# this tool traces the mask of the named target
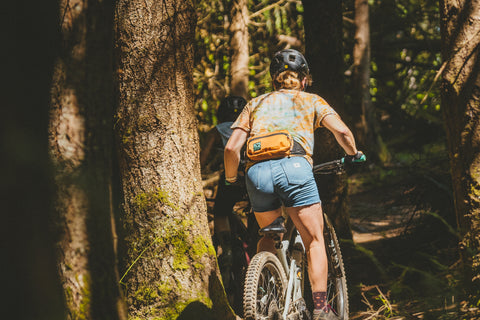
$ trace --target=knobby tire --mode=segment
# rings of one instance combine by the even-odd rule
[[[328,218],[325,215],[325,230],[324,234],[327,253],[328,265],[327,296],[328,303],[337,315],[339,320],[349,320],[349,308],[347,284],[344,265],[339,243],[334,229]]]
[[[256,254],[252,260],[247,270],[244,292],[244,318],[247,320],[264,320],[278,317],[283,310],[287,280],[284,270],[279,260],[274,254],[265,251]]]

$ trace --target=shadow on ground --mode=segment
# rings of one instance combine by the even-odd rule
[[[457,239],[455,233],[455,217],[451,195],[448,191],[448,176],[441,174],[436,175],[431,172],[414,171],[410,168],[396,168],[392,170],[380,170],[353,175],[350,182],[350,213],[354,241],[342,241],[342,247],[347,273],[351,314],[351,319],[457,319],[451,309],[457,304],[451,267],[457,262]]]

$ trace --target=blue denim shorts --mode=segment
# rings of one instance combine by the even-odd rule
[[[311,165],[306,159],[300,156],[295,156],[286,158],[264,161],[256,164],[249,168],[246,175],[246,185],[252,207],[255,212],[263,212],[278,209],[282,204],[286,207],[296,207],[320,203],[320,198],[318,192]]]

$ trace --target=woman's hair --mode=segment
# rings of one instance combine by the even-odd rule
[[[287,70],[278,74],[273,80],[274,87],[277,89],[291,89],[302,90],[303,88],[301,83],[303,79],[300,79],[298,73],[294,71]],[[311,85],[311,77],[307,75],[307,85]]]

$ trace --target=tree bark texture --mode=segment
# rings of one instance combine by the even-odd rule
[[[375,159],[384,162],[389,160],[389,156],[379,132],[379,128],[371,100],[370,89],[370,65],[371,61],[370,36],[369,6],[367,0],[355,0],[355,16],[354,20],[355,28],[355,41],[353,51],[352,86],[353,84],[352,101],[352,105],[347,108],[353,131],[359,148],[367,153],[370,159]]]
[[[122,0],[117,2],[116,28],[117,32],[119,97],[116,125],[119,141],[119,156],[123,195],[126,259],[125,268],[121,281],[128,300],[130,317],[144,319],[198,319],[199,315],[207,319],[230,319],[235,317],[229,306],[221,283],[208,225],[205,199],[202,190],[199,160],[199,141],[193,101],[193,48],[196,19],[193,1],[128,1]]]
[[[442,52],[445,65],[442,81],[442,107],[444,113],[453,184],[456,215],[461,237],[461,253],[474,285],[478,289],[480,282],[480,118],[480,1],[455,1],[443,0],[440,5],[441,10]]]
[[[55,167],[57,228],[59,234],[58,245],[60,256],[59,267],[64,289],[69,319],[124,319],[126,314],[118,284],[118,276],[114,243],[115,234],[113,192],[113,120],[114,89],[113,84],[113,1],[95,1],[66,0],[60,2],[60,24],[62,36],[61,52],[56,62],[51,93],[50,150]]]
[[[370,41],[369,18],[369,9],[367,0],[355,0],[355,16],[354,20],[355,28],[355,39],[353,51],[353,100],[352,107],[349,113],[353,124],[353,128],[357,142],[361,145],[366,145],[369,130],[367,122],[367,114],[370,103],[369,83],[370,79]]]
[[[53,188],[52,173],[48,150],[48,135],[49,93],[52,77],[54,57],[58,50],[59,37],[58,28],[58,3],[54,1],[48,2],[33,2],[25,6],[23,2],[13,2],[2,3],[2,18],[0,22],[2,30],[8,30],[2,38],[3,48],[9,48],[2,52],[2,74],[5,80],[2,84],[2,106],[0,110],[0,199],[2,221],[0,225],[0,238],[2,250],[1,266],[2,282],[2,319],[16,319],[61,320],[65,319],[62,289],[57,273],[54,240],[50,224],[53,204]]]
[[[313,80],[313,84],[309,91],[316,93],[323,97],[340,115],[344,115],[344,81],[343,77],[344,71],[342,35],[342,1],[332,0],[319,1],[315,0],[302,0],[304,13],[306,58],[308,62]],[[334,223],[338,235],[342,238],[352,239],[352,236],[347,208],[347,181],[345,175],[320,176],[317,182],[324,210]],[[325,129],[319,129],[315,134],[314,162],[318,163],[332,160],[338,158],[344,154],[331,133]]]
[[[231,40],[231,86],[231,94],[244,97],[246,100],[248,97],[248,88],[249,72],[248,68],[249,62],[249,40],[248,25],[249,21],[248,6],[248,0],[233,0],[232,2],[230,31],[232,35]]]

